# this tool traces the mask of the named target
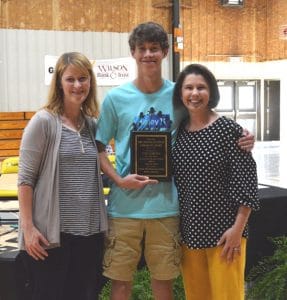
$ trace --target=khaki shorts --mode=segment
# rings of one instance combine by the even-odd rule
[[[106,249],[104,259],[104,275],[109,278],[116,280],[127,281],[132,281],[134,273],[141,256],[142,250],[142,240],[144,244],[144,254],[147,265],[153,279],[162,280],[170,280],[176,278],[180,273],[181,251],[179,229],[179,217],[167,217],[169,218],[149,219],[113,218],[109,218],[109,231],[107,239]]]

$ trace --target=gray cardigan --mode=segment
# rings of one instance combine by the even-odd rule
[[[40,110],[31,119],[25,129],[23,135],[20,148],[19,168],[18,179],[18,185],[30,185],[33,189],[33,222],[36,227],[46,238],[50,243],[52,248],[60,245],[60,223],[59,200],[59,148],[61,137],[62,124],[58,115],[55,115],[45,110]],[[100,231],[107,231],[107,216],[104,198],[102,192],[103,188],[101,179],[99,182],[100,208],[101,210]],[[96,149],[95,139],[96,124],[95,120],[86,116],[85,120]],[[19,238],[18,243],[20,249],[25,249],[24,243],[23,232],[19,222]],[[98,154],[96,157],[98,169],[97,172],[100,179],[101,174]]]

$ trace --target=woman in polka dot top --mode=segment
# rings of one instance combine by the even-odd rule
[[[175,85],[173,101],[175,106],[180,106],[184,105],[190,117],[181,125],[173,151],[173,165],[175,180],[179,196],[183,252],[182,271],[184,282],[186,298],[194,300],[244,299],[244,272],[246,253],[247,223],[251,210],[257,210],[259,207],[256,164],[250,153],[240,149],[237,142],[243,133],[242,127],[232,120],[219,115],[213,110],[219,102],[219,91],[215,77],[207,68],[199,64],[191,64],[181,72]]]

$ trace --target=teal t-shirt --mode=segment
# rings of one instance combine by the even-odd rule
[[[144,128],[144,121],[136,123],[139,117],[148,116],[152,113],[159,113],[165,116],[164,120],[170,124],[161,125],[160,130],[169,130],[166,127],[170,126],[173,143],[176,136],[176,131],[181,121],[185,115],[183,110],[174,110],[172,102],[172,96],[174,83],[164,79],[161,89],[155,93],[150,94],[146,94],[142,92],[131,82],[124,84],[109,91],[103,102],[100,115],[97,126],[96,140],[104,144],[108,144],[111,139],[114,139],[116,155],[116,167],[118,174],[124,177],[130,173],[130,134],[133,129],[140,124]],[[177,191],[173,181],[171,182],[163,182],[153,185],[148,185],[144,188],[140,190],[132,190],[122,189],[112,183],[108,204],[108,212],[111,217],[134,218],[160,218],[164,217],[175,216],[179,214]],[[152,121],[148,121],[150,125],[154,124]]]

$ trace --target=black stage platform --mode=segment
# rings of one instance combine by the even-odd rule
[[[276,237],[284,235],[287,235],[287,189],[271,186],[263,186],[259,186],[259,195],[261,206],[260,210],[251,214],[249,221],[249,237],[247,245],[247,253],[246,274],[248,274],[251,268],[261,259],[265,256],[272,255],[274,251],[274,246],[267,237]]]

